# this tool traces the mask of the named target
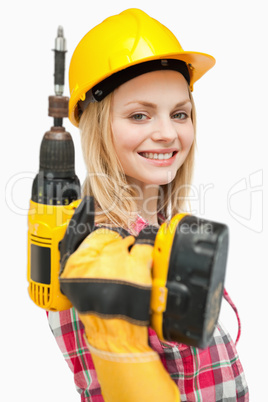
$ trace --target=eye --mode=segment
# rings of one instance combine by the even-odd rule
[[[184,120],[188,118],[188,115],[184,112],[177,112],[173,114],[172,117],[173,119]]]
[[[131,114],[130,118],[137,121],[141,121],[146,119],[147,117],[145,114],[141,113],[136,113],[132,115]]]

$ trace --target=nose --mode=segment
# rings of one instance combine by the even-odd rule
[[[152,133],[152,139],[157,142],[169,143],[173,143],[178,137],[178,134],[175,127],[173,122],[171,121],[169,117],[168,118],[164,118],[158,119],[156,120],[154,129]]]

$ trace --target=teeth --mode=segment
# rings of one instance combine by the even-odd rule
[[[145,152],[140,154],[142,155],[142,156],[149,159],[164,160],[171,158],[173,154],[173,152],[167,153],[151,153]]]

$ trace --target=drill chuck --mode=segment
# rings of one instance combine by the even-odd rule
[[[40,149],[40,159],[39,172],[35,178],[32,189],[32,201],[42,204],[49,205],[67,205],[80,198],[80,183],[78,178],[75,173],[74,164],[74,145],[71,135],[62,127],[52,127],[50,131],[46,132],[43,138]]]

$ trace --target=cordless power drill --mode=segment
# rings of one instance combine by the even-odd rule
[[[209,343],[218,320],[223,292],[228,250],[228,229],[226,225],[202,219],[186,214],[177,214],[170,221],[161,225],[155,237],[154,243],[152,277],[153,282],[150,307],[151,317],[150,325],[154,328],[161,339],[172,340],[199,347],[206,347]],[[28,262],[27,277],[29,284],[29,295],[36,305],[47,310],[58,311],[69,309],[73,305],[61,292],[59,283],[60,257],[59,245],[64,237],[70,220],[84,223],[86,228],[92,217],[93,200],[87,201],[88,197],[80,201],[80,184],[74,170],[74,147],[71,135],[62,126],[63,118],[68,116],[68,97],[63,97],[66,44],[63,35],[63,29],[59,26],[55,44],[55,96],[49,96],[49,116],[54,117],[54,124],[49,131],[44,134],[40,150],[40,163],[39,172],[34,179],[28,217]],[[77,234],[74,233],[73,244],[73,252],[77,243]],[[94,228],[94,222],[91,222],[90,228]],[[79,243],[83,240],[80,233]]]
[[[54,82],[55,96],[49,96],[49,106],[48,115],[54,118],[54,123],[50,130],[45,133],[41,143],[39,172],[33,181],[32,192],[28,217],[28,268],[27,277],[29,284],[29,294],[34,303],[48,310],[61,310],[72,306],[67,298],[60,292],[58,279],[60,254],[58,246],[65,233],[67,225],[80,199],[80,183],[75,173],[74,164],[74,144],[71,136],[62,125],[64,117],[68,117],[68,97],[63,96],[64,88],[66,41],[63,35],[63,28],[59,27],[55,41],[54,58],[55,63]]]

